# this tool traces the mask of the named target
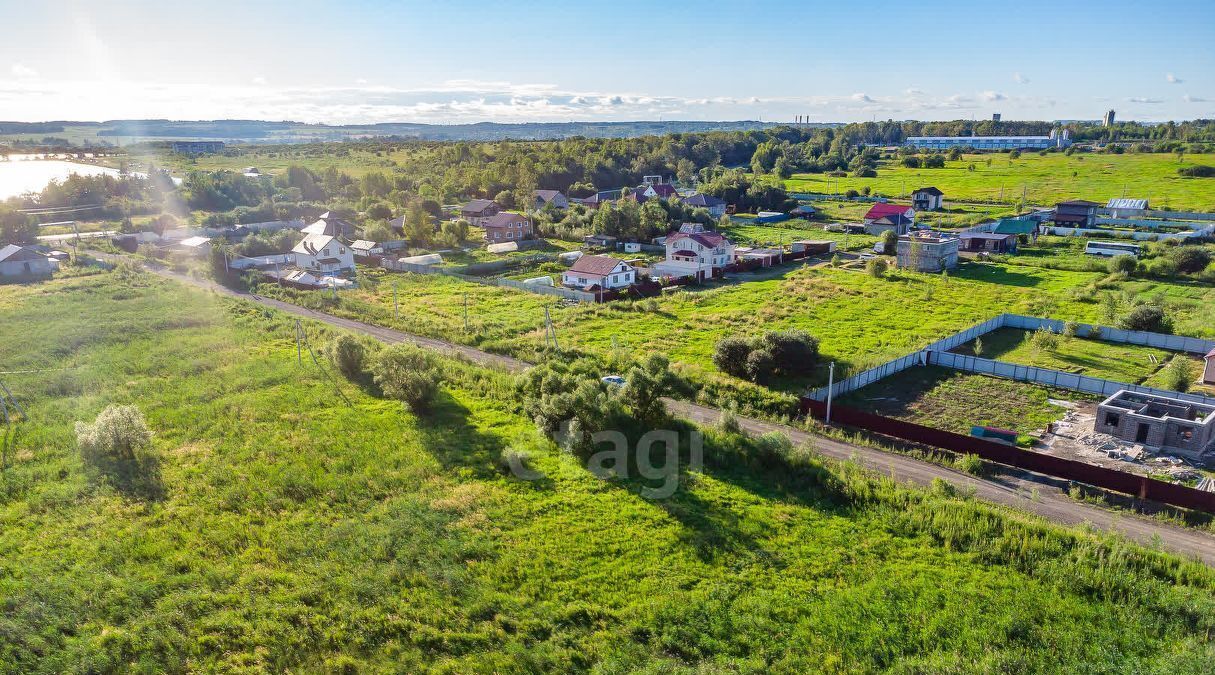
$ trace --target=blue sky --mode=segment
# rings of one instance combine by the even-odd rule
[[[904,2],[567,2],[336,2],[260,0],[191,2],[0,0],[7,36],[0,44],[0,120],[154,118],[191,119],[232,117],[336,123],[706,119],[792,120],[796,114],[817,121],[986,118],[998,111],[1007,119],[1093,119],[1113,107],[1121,119],[1159,120],[1215,117],[1215,2],[1208,1]]]

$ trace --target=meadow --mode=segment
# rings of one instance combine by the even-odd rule
[[[0,289],[0,348],[8,371],[5,381],[30,414],[7,432],[0,493],[0,670],[11,672],[223,671],[600,672],[1045,672],[1070,671],[1201,672],[1215,655],[1215,572],[1198,563],[983,505],[941,486],[928,490],[903,488],[847,465],[826,466],[808,452],[706,430],[706,468],[683,474],[680,489],[667,501],[647,501],[630,479],[599,480],[522,418],[507,375],[443,359],[445,383],[433,410],[423,418],[311,364],[297,365],[292,318],[149,276],[122,270]],[[129,492],[81,462],[71,427],[112,403],[138,404],[149,420],[159,461],[157,492]],[[540,480],[518,481],[500,468],[505,451],[526,453]],[[332,334],[306,322],[310,342],[320,349]]]
[[[1076,336],[1059,336],[1056,347],[1047,349],[1036,347],[1030,339],[1032,332],[1011,328],[1000,328],[981,337],[982,351],[978,355],[984,358],[1051,369],[1135,384],[1141,383],[1157,372],[1174,355],[1167,350],[1135,345],[1100,341]],[[954,350],[960,353],[975,354],[975,344],[973,341]]]
[[[906,168],[895,159],[880,160],[875,178],[829,177],[824,174],[796,174],[784,182],[789,192],[829,192],[841,194],[850,189],[861,190],[867,187],[874,193],[890,197],[909,197],[911,191],[924,186],[936,186],[945,193],[946,208],[954,201],[966,201],[1017,204],[1024,190],[1028,205],[1050,206],[1067,199],[1081,198],[1102,203],[1113,197],[1147,197],[1155,208],[1203,211],[1215,211],[1215,180],[1181,177],[1176,171],[1183,166],[1215,163],[1215,155],[1186,155],[1180,162],[1174,154],[1138,154],[1048,153],[1044,156],[1024,152],[1018,159],[1010,159],[1007,154],[974,154],[949,162],[941,169]]]

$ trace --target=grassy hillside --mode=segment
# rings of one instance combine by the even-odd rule
[[[31,416],[7,436],[0,493],[0,668],[9,672],[227,671],[271,672],[316,670],[646,672],[1096,671],[1199,672],[1215,657],[1215,573],[1199,564],[996,511],[943,490],[913,492],[844,468],[827,470],[805,454],[713,433],[706,441],[707,469],[684,476],[674,498],[646,501],[631,480],[600,481],[537,434],[519,412],[506,376],[450,361],[441,401],[425,419],[343,382],[348,407],[309,360],[297,367],[290,321],[276,314],[151,278],[108,273],[29,286],[0,286],[0,348],[7,371],[53,370],[4,376]],[[136,403],[148,417],[160,461],[158,491],[126,491],[81,463],[71,425],[92,418],[108,403]],[[507,449],[530,453],[540,481],[505,477],[498,463]],[[308,326],[318,346],[327,339],[319,328]]]
[[[880,162],[876,178],[832,178],[819,174],[799,174],[785,182],[791,192],[822,192],[828,188],[835,193],[868,187],[877,195],[906,196],[918,187],[932,185],[944,191],[947,205],[950,200],[1014,203],[1021,199],[1023,187],[1030,205],[1051,205],[1068,198],[1082,198],[1103,203],[1111,198],[1123,196],[1149,198],[1154,207],[1206,211],[1215,211],[1215,180],[1179,177],[1176,169],[1195,164],[1215,164],[1215,155],[1186,155],[1181,163],[1173,154],[1129,154],[1117,155],[1078,153],[1068,156],[1061,153],[1036,154],[1027,152],[1017,159],[1009,159],[1007,154],[987,154],[967,155],[957,161],[947,161],[944,169],[909,169],[890,159]]]

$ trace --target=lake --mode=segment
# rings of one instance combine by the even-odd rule
[[[36,159],[31,155],[11,155],[8,161],[0,160],[0,200],[30,192],[38,192],[53,180],[64,180],[72,173],[86,176],[108,174],[117,176],[120,172],[115,169],[55,159]]]

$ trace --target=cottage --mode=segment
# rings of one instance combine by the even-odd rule
[[[0,277],[9,280],[37,279],[50,277],[53,271],[58,268],[58,262],[30,247],[10,244],[0,248]]]
[[[1024,235],[1032,241],[1036,241],[1039,231],[1039,220],[1033,217],[1027,216],[1026,217],[1006,218],[998,219],[990,231],[997,234],[1011,234],[1019,236]]]
[[[1213,349],[1204,356],[1204,368],[1201,383],[1208,384],[1215,384],[1215,349]]]
[[[1094,224],[1096,216],[1096,209],[1100,206],[1097,203],[1085,200],[1071,200],[1058,203],[1055,208],[1054,223],[1058,226],[1076,228],[1089,228]]]
[[[318,220],[301,229],[303,235],[322,235],[331,237],[348,239],[356,233],[356,227],[350,222],[338,217],[330,212],[324,212]]]
[[[954,268],[957,266],[960,240],[956,237],[939,233],[919,232],[899,237],[897,244],[896,264],[899,268],[931,273]]]
[[[734,244],[719,233],[707,231],[699,224],[684,223],[679,230],[668,235],[665,239],[666,259],[652,267],[653,273],[660,276],[683,277],[695,277],[699,280],[708,278],[719,277],[734,260]]]
[[[693,208],[705,208],[713,218],[719,218],[726,214],[726,203],[722,200],[714,196],[698,193],[682,199],[684,204]]]
[[[381,254],[385,251],[381,245],[373,241],[367,240],[357,240],[352,243],[350,247],[352,251],[353,255],[364,257]]]
[[[608,290],[630,286],[636,279],[635,269],[626,262],[609,256],[595,255],[586,255],[577,259],[571,267],[562,274],[562,284],[569,287],[587,290]]]
[[[1014,234],[1007,234],[976,232],[964,232],[959,234],[960,244],[960,250],[971,252],[1006,253],[1015,253],[1017,249],[1018,236]]]
[[[461,218],[476,226],[480,226],[501,212],[502,207],[493,200],[483,199],[475,199],[461,206],[459,213]]]
[[[532,222],[525,216],[516,212],[500,212],[483,221],[481,226],[485,228],[485,240],[491,244],[511,241],[518,241],[532,238]]]
[[[322,276],[337,276],[353,273],[355,269],[354,252],[335,237],[330,235],[309,233],[292,249],[297,267],[312,274]]]
[[[653,196],[661,199],[665,199],[669,200],[677,195],[677,190],[674,185],[667,183],[655,183],[649,185],[650,190],[653,194]]]
[[[943,192],[935,187],[931,186],[917,189],[912,195],[913,207],[917,210],[937,210],[942,208],[943,202]]]
[[[792,217],[805,219],[808,220],[813,218],[817,212],[813,206],[802,204],[793,209],[790,213]]]
[[[913,223],[915,219],[915,209],[909,206],[893,204],[894,203],[875,203],[863,217],[863,222],[867,225],[875,221],[888,216],[903,216],[909,223]]]
[[[538,189],[533,191],[533,202],[532,206],[533,210],[540,210],[547,206],[551,206],[556,209],[561,210],[566,210],[569,206],[569,200],[562,192],[555,190],[544,190]]]
[[[882,216],[871,221],[867,220],[864,226],[864,231],[869,234],[876,236],[881,236],[885,231],[892,230],[898,235],[902,236],[908,233],[913,222],[903,213],[895,213]]]
[[[1196,403],[1164,396],[1120,390],[1099,404],[1094,425],[1094,432],[1110,434],[1122,440],[1136,443],[1199,460],[1202,455],[1215,451],[1215,406]]]
[[[584,245],[592,247],[615,249],[617,242],[617,237],[603,234],[593,234],[584,236],[583,241]]]

